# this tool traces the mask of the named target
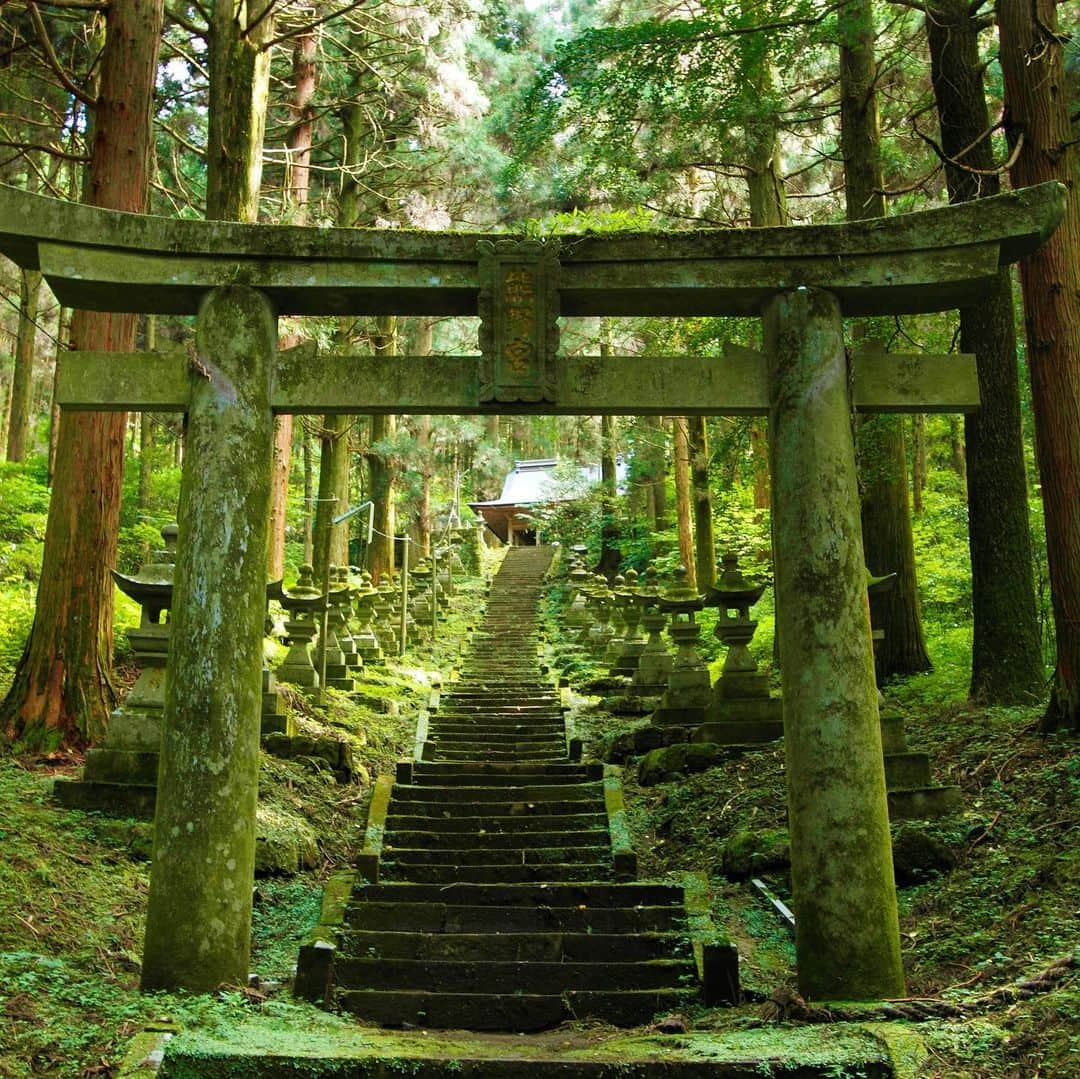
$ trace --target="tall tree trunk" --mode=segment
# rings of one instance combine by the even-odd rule
[[[880,677],[925,671],[931,667],[923,636],[909,502],[903,423],[895,416],[866,417],[859,426],[859,445],[863,494],[862,517],[864,548],[867,564],[873,573],[897,572],[900,576],[893,591],[874,600],[874,625],[885,632],[878,656]],[[845,30],[840,50],[841,86],[841,147],[844,160],[847,218],[855,220],[885,216],[878,112],[875,89],[876,74],[873,15],[869,0],[851,0],[843,10],[842,24]],[[865,336],[865,325],[855,326],[856,336]]]
[[[38,271],[22,270],[20,274],[20,296],[19,319],[14,360],[6,456],[8,461],[20,462],[25,459],[30,430],[33,393],[33,367],[42,276]]]
[[[368,551],[368,569],[375,581],[394,571],[394,553],[395,514],[394,483],[396,478],[397,462],[386,446],[396,435],[396,417],[388,414],[378,414],[371,417],[371,436],[366,455],[369,470],[371,498],[374,505],[374,536]],[[382,316],[377,319],[378,330],[375,339],[376,353],[393,355],[397,354],[397,319],[393,316]]]
[[[666,441],[664,418],[659,416],[645,417],[645,424],[648,442],[648,478],[649,490],[648,499],[655,531],[663,531],[669,527],[666,486],[667,468],[665,447]]]
[[[348,563],[348,522],[332,525],[333,518],[348,509],[350,451],[349,436],[354,424],[349,415],[326,415],[323,421],[323,428],[320,438],[321,449],[317,500],[314,519],[313,544],[313,563],[316,583],[322,586],[327,582],[326,572],[327,565],[343,565]]]
[[[925,429],[925,414],[917,413],[912,416],[912,496],[913,512],[917,515],[922,514],[924,507],[924,493],[927,477],[926,440]]]
[[[1059,228],[1042,248],[1020,264],[1038,461],[1042,485],[1050,581],[1057,642],[1057,666],[1044,726],[1080,730],[1080,405],[1080,156],[1071,130],[1063,60],[1063,36],[1058,32],[1056,5],[1050,0],[997,0],[1001,64],[1005,82],[1006,134],[1014,148],[1023,137],[1023,144],[1010,173],[1014,188],[1054,179],[1067,184],[1065,216]]]
[[[432,508],[432,489],[434,470],[434,461],[431,443],[432,429],[432,416],[426,415],[417,418],[417,438],[419,453],[420,498],[417,516],[417,535],[420,554],[427,556],[431,554],[434,523]],[[432,352],[434,324],[432,318],[420,318],[415,321],[415,335],[412,356],[429,356]]]
[[[973,611],[972,697],[989,703],[1008,704],[1032,699],[1040,693],[1044,684],[1034,583],[1013,306],[1009,270],[1001,271],[992,294],[975,307],[960,310],[960,347],[977,358],[981,407],[964,418]],[[957,164],[945,164],[950,201],[956,203],[1000,193],[989,133],[991,128],[978,41],[979,21],[968,0],[935,0],[926,23],[943,150]],[[921,490],[916,482],[917,504],[921,504]]]
[[[770,479],[768,467],[767,425],[765,420],[753,417],[750,422],[750,438],[753,475],[753,503],[755,510],[762,511],[769,508],[771,499],[770,490]]]
[[[673,461],[676,502],[676,523],[681,562],[687,568],[687,581],[691,587],[697,587],[694,540],[692,527],[689,438],[686,417],[672,417],[673,439]]]
[[[151,456],[153,448],[153,421],[150,413],[142,413],[140,417],[140,444],[138,462],[138,505],[140,510],[145,511],[150,504],[150,483],[152,467]],[[152,314],[145,317],[145,346],[148,351],[154,351],[156,347],[157,316]]]
[[[54,477],[34,623],[11,688],[0,709],[0,727],[6,740],[29,750],[96,742],[104,733],[115,696],[111,677],[113,586],[109,570],[115,561],[126,414],[74,412],[61,414]],[[115,0],[106,10],[105,46],[100,61],[100,81],[93,123],[91,156],[84,196],[91,205],[133,212],[145,210],[148,183],[152,104],[164,0]],[[76,348],[89,351],[131,351],[135,345],[135,316],[77,311],[73,317],[72,340]]]
[[[600,419],[601,511],[601,547],[597,570],[610,580],[617,575],[621,561],[621,555],[616,545],[618,533],[615,517],[618,492],[617,483],[617,454],[616,417],[603,414]],[[599,348],[602,356],[609,357],[612,353],[612,329],[610,319],[601,321]]]
[[[292,123],[286,142],[289,151],[286,166],[285,199],[295,223],[302,224],[308,219],[306,211],[310,187],[310,158],[315,112],[312,104],[316,87],[317,31],[311,30],[297,38],[293,54],[293,96],[289,106]],[[268,576],[273,580],[282,577],[284,566],[285,535],[288,511],[288,490],[291,462],[294,422],[291,414],[282,414],[275,417],[271,502],[269,527]],[[300,335],[288,334],[279,343],[279,349],[293,348],[300,343]]]
[[[950,466],[956,475],[966,482],[967,476],[967,465],[965,449],[959,418],[951,414],[948,418],[948,427],[950,446]]]
[[[250,222],[257,221],[262,169],[262,154],[269,89],[271,50],[267,47],[274,30],[273,0],[214,0],[210,20],[210,90],[207,153],[207,218]]]
[[[698,589],[703,590],[713,587],[716,582],[716,554],[709,472],[710,459],[706,419],[702,415],[689,418],[690,463],[695,543],[695,555]]]
[[[50,413],[47,478],[50,488],[52,485],[56,460],[56,452],[60,421],[60,410],[57,400],[57,389],[56,380],[60,357],[66,349],[66,343],[70,331],[72,312],[70,308],[61,307],[58,316],[56,343],[52,381]]]
[[[314,482],[313,447],[311,434],[307,426],[302,426],[302,437],[304,500],[303,529],[304,563],[313,565],[314,555],[313,527],[314,517],[314,499],[315,495]]]

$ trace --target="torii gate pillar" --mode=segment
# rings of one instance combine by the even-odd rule
[[[143,989],[180,987],[209,992],[223,984],[245,985],[248,980],[259,762],[260,698],[273,431],[270,401],[277,332],[276,314],[265,294],[242,285],[209,291],[199,309],[196,340],[198,377],[193,382],[188,411],[187,448],[181,480],[178,549],[171,614],[172,622],[142,979]]]
[[[775,295],[763,309],[766,350],[770,360],[770,442],[776,587],[784,710],[785,756],[799,987],[804,995],[816,999],[900,997],[905,993],[899,934],[854,452],[848,370],[839,301],[828,292],[804,288]]]

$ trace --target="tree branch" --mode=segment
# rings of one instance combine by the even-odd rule
[[[89,108],[96,108],[96,102],[83,92],[73,81],[61,65],[56,55],[49,37],[47,28],[34,0],[27,0],[27,7],[32,19],[39,42],[45,54],[46,60],[67,91]]]
[[[353,0],[337,10],[301,25],[290,29],[272,38],[261,47],[265,50],[292,38],[306,34],[324,24],[348,13],[364,4],[367,0]]]

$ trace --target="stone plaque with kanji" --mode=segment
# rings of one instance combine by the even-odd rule
[[[480,402],[555,403],[557,386],[555,359],[558,346],[558,241],[508,240],[478,242],[479,296],[481,366]]]

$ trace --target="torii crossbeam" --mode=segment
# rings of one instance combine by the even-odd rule
[[[77,206],[0,188],[0,250],[24,268],[40,269],[61,303],[100,310],[198,315],[195,356],[70,354],[60,368],[59,399],[66,408],[186,409],[188,420],[143,984],[204,990],[247,981],[257,788],[261,649],[273,412],[768,413],[793,884],[800,988],[815,999],[902,996],[903,983],[850,417],[852,409],[929,411],[974,408],[977,395],[971,358],[856,356],[848,363],[842,317],[936,311],[978,303],[1001,268],[1035,250],[1055,228],[1064,210],[1064,187],[1047,184],[966,205],[837,226],[579,236],[543,243],[497,235],[279,227],[153,218]],[[283,314],[480,315],[479,356],[431,358],[323,357],[302,349],[276,353],[276,317]],[[765,352],[731,349],[721,358],[563,357],[558,354],[558,317],[599,316],[760,316],[765,328]]]

